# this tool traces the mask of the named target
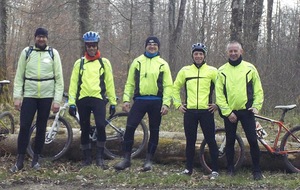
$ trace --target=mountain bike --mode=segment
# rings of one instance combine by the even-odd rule
[[[8,111],[3,111],[5,112],[0,113],[0,140],[6,137],[6,135],[11,134],[13,134],[15,129],[14,122],[14,118],[12,114]],[[10,81],[8,80],[4,80],[0,81],[0,93],[2,93],[3,87],[4,85],[9,84],[10,84]]]
[[[66,100],[64,104],[55,115],[51,115],[48,120],[46,135],[44,146],[41,157],[50,160],[57,160],[65,154],[69,148],[72,142],[73,134],[71,126],[68,121],[64,118],[64,114],[69,107],[68,101],[68,97],[66,93],[63,94]],[[128,113],[123,112],[119,112],[109,116],[106,120],[106,142],[105,146],[104,153],[107,157],[111,159],[123,156],[122,146],[124,139],[125,129]],[[148,129],[144,121],[141,121],[135,132],[135,140],[134,142],[131,156],[134,157],[141,153],[145,147],[148,139]],[[36,126],[35,124],[31,127],[30,134],[30,142],[27,149],[28,154],[32,157],[34,153],[33,152]],[[92,125],[90,128],[90,138],[91,142],[97,142],[97,133],[96,126]],[[80,119],[78,114],[74,117],[77,123],[79,123]]]
[[[282,157],[286,167],[290,172],[299,173],[300,171],[300,126],[297,126],[290,128],[286,125],[284,123],[285,114],[290,110],[296,108],[295,104],[291,105],[285,105],[275,106],[275,109],[281,109],[282,112],[279,120],[272,119],[270,118],[255,114],[256,122],[256,132],[258,141],[262,144],[269,153],[275,155]],[[277,126],[277,132],[275,135],[275,139],[272,146],[265,139],[268,135],[259,122],[264,122],[264,125]],[[208,146],[203,143],[204,144],[200,152],[203,151],[200,155],[200,161],[202,165],[207,171],[211,171],[209,163],[209,159],[208,156],[204,156],[204,146]],[[239,149],[244,149],[244,145],[238,143]],[[225,138],[223,143],[227,143]],[[240,153],[236,152],[238,156],[239,157]],[[225,129],[223,132],[225,137]],[[239,159],[244,160],[241,158],[237,158]]]

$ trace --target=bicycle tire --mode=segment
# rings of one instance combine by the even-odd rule
[[[14,118],[12,114],[10,112],[6,111],[0,114],[0,134],[14,134],[15,130],[14,122]]]
[[[215,136],[217,144],[219,151],[218,164],[219,168],[226,168],[227,164],[226,156],[225,147],[224,150],[220,151],[220,146],[225,139],[223,138],[227,135],[224,128],[220,129],[217,129],[216,132]],[[236,134],[236,139],[237,143],[235,143],[235,147],[234,166],[235,170],[239,168],[240,168],[243,163],[245,154],[245,147],[242,139],[239,134]],[[206,172],[210,173],[212,172],[211,165],[211,161],[209,153],[209,149],[205,139],[203,139],[203,140],[200,147],[200,163],[203,168]]]
[[[66,153],[70,146],[72,142],[73,138],[73,134],[71,126],[64,118],[60,117],[59,118],[58,120],[60,125],[54,139],[45,139],[44,145],[41,153],[39,158],[52,161],[56,160],[60,158]],[[27,149],[27,153],[32,157],[33,157],[34,151],[35,135],[36,129],[36,124],[35,124],[31,127],[30,132],[30,140]],[[53,115],[48,118],[46,131],[46,135],[51,128],[53,121],[54,123],[55,115]]]
[[[125,135],[127,116],[128,118],[128,113],[122,112],[118,113],[116,113],[109,121],[121,131],[121,133],[120,133],[115,130],[108,124],[107,123],[106,130],[107,139],[106,142],[104,152],[106,156],[112,159],[122,157],[124,154],[123,149],[124,133]],[[135,131],[133,147],[132,148],[131,157],[133,158],[139,155],[144,149],[147,143],[148,139],[148,129],[144,121],[142,120]]]
[[[290,134],[289,132],[285,133],[285,134],[282,138],[280,146],[280,151],[289,151],[296,150],[292,152],[289,152],[285,155],[284,155],[283,159],[286,166],[289,171],[295,173],[299,173],[300,171],[300,143],[296,141],[300,139],[300,126],[296,126],[290,130]],[[297,139],[297,140],[293,137],[294,135]],[[291,135],[292,133],[293,135],[293,136]]]

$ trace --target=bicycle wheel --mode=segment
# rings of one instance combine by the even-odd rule
[[[286,166],[291,172],[298,173],[300,172],[300,142],[299,144],[300,136],[300,126],[296,126],[290,130],[290,133],[288,132],[283,136],[280,147],[280,151],[287,151],[286,156],[285,154],[283,158]]]
[[[55,116],[53,115],[48,118],[46,131],[46,135],[44,144],[41,155],[39,156],[43,159],[46,159],[51,161],[56,160],[63,156],[69,148],[73,139],[73,134],[72,129],[70,125],[64,118],[60,117],[59,118],[57,123],[53,131],[54,131],[50,137],[47,137],[50,131],[55,120]],[[35,124],[31,127],[30,132],[30,141],[28,146],[27,149],[28,154],[33,158],[35,141],[36,129],[36,124]]]
[[[215,137],[217,144],[219,152],[218,163],[219,168],[226,168],[227,164],[226,153],[225,149],[226,141],[226,134],[225,129],[217,129],[216,132]],[[242,164],[244,159],[245,149],[243,141],[241,137],[237,134],[236,135],[236,141],[234,149],[235,149],[234,164],[235,169],[238,169]],[[200,163],[205,171],[209,173],[211,173],[212,172],[211,167],[211,161],[209,153],[209,149],[205,139],[204,139],[201,144],[200,149]]]
[[[15,129],[14,123],[14,119],[11,113],[7,111],[6,111],[0,114],[0,134],[13,134]]]
[[[122,157],[124,153],[122,149],[124,138],[128,113],[122,112],[123,113],[118,113],[113,116],[108,122],[106,126],[106,132],[107,138],[104,152],[108,157],[114,159],[112,158]],[[137,128],[135,132],[133,146],[131,156],[132,158],[138,155],[142,152],[146,145],[148,138],[148,129],[144,121],[141,121]]]

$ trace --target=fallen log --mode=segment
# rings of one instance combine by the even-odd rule
[[[176,162],[185,162],[185,138],[184,133],[178,132],[169,132],[161,131],[160,136],[159,143],[154,159],[155,162],[165,164]],[[276,156],[268,154],[262,146],[261,149],[261,166],[263,170],[284,170],[285,166],[281,157]],[[73,129],[73,141],[69,149],[63,157],[65,159],[76,161],[80,161],[82,157],[82,153],[80,149],[80,131],[76,129]],[[0,155],[8,154],[17,155],[17,142],[18,134],[11,134],[0,140]],[[243,167],[252,167],[251,157],[249,151],[249,146],[246,139],[243,139],[245,146],[246,150],[245,159],[243,163]],[[195,165],[199,165],[199,148],[203,138],[203,134],[198,134],[198,138],[196,146]],[[146,148],[144,150],[137,158],[145,158]],[[222,170],[226,165],[226,163],[222,163]]]

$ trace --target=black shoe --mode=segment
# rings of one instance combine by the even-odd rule
[[[23,165],[21,166],[17,166],[17,164],[15,164],[11,169],[10,167],[10,172],[15,173],[23,169]]]
[[[191,176],[192,175],[192,171],[187,169],[185,169],[185,170],[181,172],[181,174]]]
[[[260,172],[253,172],[253,179],[257,181],[258,180],[262,180],[263,178],[262,173]]]
[[[141,171],[147,171],[152,170],[152,162],[150,158],[151,157],[147,157],[143,165],[143,170]]]
[[[32,166],[33,169],[36,170],[40,170],[41,168],[40,164],[38,162],[33,165]]]
[[[92,164],[91,149],[84,149],[83,152],[83,156],[82,167],[88,166]]]
[[[23,163],[25,158],[25,154],[18,154],[17,158],[17,162],[15,164],[10,170],[12,173],[15,173],[21,170],[22,170],[23,166],[24,167]]]
[[[227,170],[227,175],[233,177],[235,174],[234,170]]]
[[[123,170],[131,166],[131,161],[125,158],[126,159],[124,159],[113,167],[117,170]]]
[[[101,158],[97,159],[96,160],[96,165],[104,170],[107,170],[109,168],[108,165],[105,164],[103,159]]]

